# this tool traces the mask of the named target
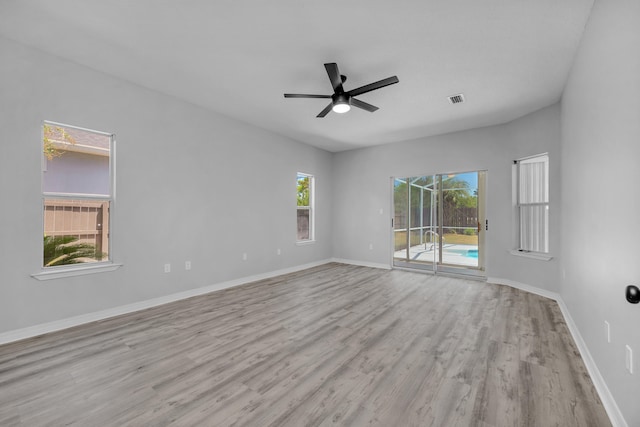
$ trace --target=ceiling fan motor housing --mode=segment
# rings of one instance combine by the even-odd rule
[[[351,97],[345,93],[336,93],[332,95],[332,100],[334,105],[339,104],[345,104],[349,105],[351,104],[350,99],[351,101]]]

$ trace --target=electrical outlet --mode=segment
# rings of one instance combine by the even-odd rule
[[[281,255],[281,250],[279,247],[277,250],[277,255]]]
[[[247,261],[248,257],[247,253],[243,253],[242,257],[243,261]]]
[[[171,264],[167,263],[168,264],[164,264],[164,272],[166,273],[170,273],[171,269]]]
[[[373,243],[369,243],[369,250],[373,250]]]
[[[190,270],[191,268],[191,261],[185,261],[185,270]]]
[[[625,366],[628,371],[632,374],[633,374],[633,353],[631,348],[628,344],[625,347]]]
[[[604,321],[605,325],[605,331],[607,343],[610,343],[611,341],[610,325],[608,321]]]

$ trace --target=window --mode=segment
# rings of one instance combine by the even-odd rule
[[[297,173],[297,242],[306,242],[314,240],[314,214],[313,210],[314,202],[314,176],[302,173]]]
[[[517,204],[519,224],[519,245],[518,250],[522,252],[528,252],[549,253],[549,158],[547,153],[539,155],[515,161],[517,182]]]
[[[42,185],[43,207],[43,268],[48,269],[63,266],[111,261],[110,243],[110,224],[114,185],[113,176],[113,166],[114,140],[113,135],[45,121],[43,125],[43,162]]]

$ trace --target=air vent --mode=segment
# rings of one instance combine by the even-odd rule
[[[464,96],[463,94],[459,94],[451,96],[448,97],[449,101],[453,104],[457,104],[462,103],[465,101]]]

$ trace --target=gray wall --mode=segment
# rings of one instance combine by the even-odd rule
[[[514,223],[512,203],[512,160],[548,151],[550,155],[550,201],[551,205],[550,232],[550,248],[554,256],[560,254],[559,226],[560,222],[560,106],[554,105],[507,124],[454,133],[401,143],[337,153],[334,158],[334,214],[334,257],[374,264],[390,265],[392,254],[390,226],[392,196],[390,178],[427,174],[487,170],[487,216],[490,226],[486,236],[487,276],[515,281],[558,292],[557,257],[548,262],[513,256],[507,252],[514,247]],[[371,242],[374,249],[368,249]]]
[[[562,99],[562,156],[563,209],[562,236],[564,244],[562,294],[576,324],[629,426],[640,426],[640,306],[627,303],[624,297],[624,288],[629,284],[639,284],[640,272],[640,203],[638,193],[640,178],[640,89],[640,3],[636,0],[597,0],[595,4]],[[634,349],[635,373],[630,375],[625,369],[624,345],[629,345]],[[604,320],[611,324],[611,344],[606,343]]]
[[[107,309],[204,286],[320,261],[331,258],[331,154],[210,112],[9,41],[0,38],[0,134],[2,151],[0,166],[0,333]],[[117,134],[117,191],[112,230],[113,258],[125,266],[114,272],[40,282],[29,276],[40,270],[42,238],[41,165],[42,124],[44,119]],[[317,207],[316,244],[296,247],[296,171],[316,175]],[[164,274],[163,264],[172,263],[173,272]],[[192,270],[185,272],[184,261],[192,260]],[[242,261],[242,252],[248,252],[248,261]]]

